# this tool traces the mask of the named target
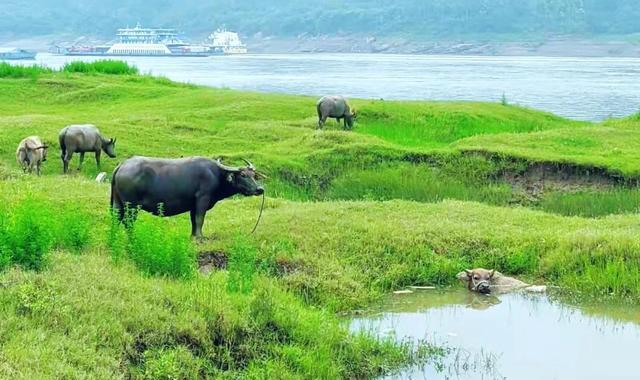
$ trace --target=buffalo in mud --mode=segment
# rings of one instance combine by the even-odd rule
[[[319,128],[322,128],[328,118],[335,118],[340,124],[341,118],[344,122],[344,129],[352,128],[356,116],[356,112],[350,106],[345,98],[341,96],[325,96],[318,101],[316,107],[319,120],[318,124]]]
[[[85,152],[94,152],[97,166],[100,170],[100,157],[103,150],[111,158],[116,158],[115,148],[116,138],[105,138],[94,125],[86,124],[88,125],[71,125],[62,129],[59,134],[59,142],[61,150],[61,158],[63,162],[63,169],[64,173],[68,172],[69,163],[76,152],[80,154],[80,161],[78,171],[82,167]]]
[[[175,159],[162,159],[142,157],[133,157],[125,161],[116,168],[113,175],[111,191],[111,206],[121,222],[125,220],[125,206],[135,210],[139,208],[156,215],[169,216],[190,212],[192,229],[192,236],[201,238],[205,215],[218,202],[237,194],[248,196],[256,196],[264,194],[264,188],[255,181],[260,175],[249,161],[245,167],[232,167],[224,165],[221,161],[198,157]]]
[[[36,136],[31,136],[24,139],[20,142],[16,151],[16,159],[18,163],[22,168],[25,173],[31,173],[35,167],[37,176],[40,176],[42,163],[47,160],[47,154],[48,146],[42,142],[40,138]]]

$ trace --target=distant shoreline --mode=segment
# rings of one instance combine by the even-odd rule
[[[640,43],[623,37],[602,40],[573,37],[555,37],[540,41],[499,41],[495,42],[454,40],[448,41],[420,40],[395,37],[331,36],[310,36],[302,35],[297,37],[265,37],[261,36],[245,37],[250,53],[262,54],[293,53],[370,53],[432,55],[506,56],[586,57],[619,57],[640,58]],[[66,36],[41,36],[29,38],[17,38],[0,37],[0,46],[12,46],[30,49],[46,53],[53,44],[70,44],[74,37]],[[97,38],[86,38],[86,44],[98,44],[106,42]],[[195,37],[192,42],[198,42]]]

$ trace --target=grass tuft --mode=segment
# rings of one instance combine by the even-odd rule
[[[480,185],[466,182],[462,179],[450,176],[438,170],[425,166],[417,166],[405,164],[390,166],[350,173],[334,181],[329,191],[328,198],[350,200],[366,199],[381,201],[395,199],[415,200],[421,202],[437,202],[447,199],[452,199],[484,202],[497,205],[506,205],[512,197],[511,188],[505,184],[493,184],[487,183]]]
[[[33,65],[29,66],[17,65],[12,65],[8,63],[4,62],[0,62],[0,78],[28,78],[37,79],[39,75],[53,72],[52,70],[43,66]]]
[[[623,188],[606,191],[581,191],[573,193],[564,193],[558,192],[549,194],[542,199],[538,207],[543,210],[567,216],[598,217],[614,214],[631,214],[640,212],[640,190]]]
[[[96,74],[94,73],[117,75],[135,75],[139,73],[139,70],[134,66],[129,65],[127,62],[115,60],[100,60],[88,63],[80,61],[70,62],[65,64],[62,69],[63,72],[75,73]]]

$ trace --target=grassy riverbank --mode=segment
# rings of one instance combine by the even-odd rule
[[[335,314],[364,308],[383,294],[408,285],[451,285],[457,272],[468,266],[484,266],[592,296],[640,300],[640,252],[636,236],[640,230],[635,183],[640,166],[634,153],[640,148],[640,121],[637,117],[594,124],[566,120],[549,114],[507,105],[476,103],[353,101],[360,115],[354,131],[346,132],[330,121],[325,131],[316,131],[315,98],[203,88],[140,75],[105,75],[102,69],[79,67],[61,72],[32,70],[0,80],[0,236],[1,335],[0,378],[118,378],[124,374],[137,378],[213,376],[267,378],[276,374],[291,378],[370,378],[425,356],[429,348],[404,346],[348,333]],[[162,220],[144,214],[130,237],[113,225],[108,212],[109,186],[91,181],[98,171],[89,155],[81,172],[64,177],[57,147],[57,131],[71,123],[94,123],[109,137],[118,137],[118,159],[103,159],[103,169],[110,174],[118,162],[131,155],[224,157],[231,163],[247,157],[270,177],[265,184],[268,196],[263,220],[254,236],[248,234],[258,214],[259,199],[238,198],[220,203],[206,218],[204,243],[190,242],[188,215]],[[15,148],[22,137],[36,134],[52,145],[42,178],[22,175],[14,161]],[[215,258],[211,276],[198,275],[194,257],[205,254]]]

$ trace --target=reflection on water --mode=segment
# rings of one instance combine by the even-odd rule
[[[423,291],[408,295],[395,295],[387,300],[377,313],[351,321],[352,330],[366,329],[381,335],[393,334],[399,339],[424,340],[447,347],[445,357],[390,377],[390,379],[577,379],[640,379],[635,361],[640,351],[640,307],[610,305],[588,306],[574,306],[565,304],[544,295],[509,294],[496,297],[473,294],[464,289],[446,291]]]
[[[353,97],[394,99],[499,101],[504,93],[509,102],[552,112],[571,118],[587,120],[601,120],[609,116],[621,117],[637,112],[640,106],[640,58],[484,57],[359,54],[266,54],[255,55],[198,58],[180,57],[120,57],[138,66],[142,72],[165,76],[174,80],[218,87],[309,95],[342,94]],[[37,63],[59,68],[66,61],[100,59],[95,57],[72,57],[38,54]]]

